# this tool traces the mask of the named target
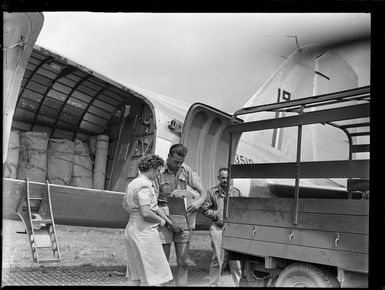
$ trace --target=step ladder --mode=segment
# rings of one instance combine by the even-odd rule
[[[47,180],[47,186],[45,187],[40,184],[32,183],[32,185],[26,177],[25,186],[20,198],[16,211],[23,222],[28,236],[31,248],[33,262],[38,265],[45,263],[55,263],[60,262],[60,256],[52,211],[50,192],[50,185]]]

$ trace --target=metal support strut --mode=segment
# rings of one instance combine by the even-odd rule
[[[294,204],[295,210],[294,208],[293,224],[296,225],[298,224],[298,210],[299,190],[300,169],[301,157],[301,152],[302,132],[302,125],[298,125],[297,143],[296,164],[296,169],[297,169],[295,181],[295,195]],[[300,115],[303,114],[303,106],[300,110]]]

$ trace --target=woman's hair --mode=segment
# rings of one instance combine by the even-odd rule
[[[138,163],[138,169],[142,172],[146,172],[150,170],[152,168],[156,169],[157,168],[164,165],[164,160],[160,157],[158,155],[152,154],[148,154],[148,155],[141,157]]]

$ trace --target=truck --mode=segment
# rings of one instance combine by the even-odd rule
[[[262,112],[287,112],[280,117],[240,123],[234,123],[227,127],[230,135],[228,164],[229,172],[229,180],[242,179],[263,179],[276,180],[289,179],[293,181],[292,186],[283,186],[273,185],[269,196],[237,197],[226,197],[225,208],[225,225],[222,238],[222,245],[232,259],[241,261],[243,270],[241,285],[247,286],[306,287],[368,287],[369,204],[370,100],[370,87],[327,94],[279,103],[243,108],[233,114],[233,120],[241,115],[258,114]],[[233,156],[236,146],[231,141],[244,133],[288,127],[297,128],[296,160],[292,162],[273,162],[246,164],[233,164]],[[348,141],[348,160],[319,160],[307,161],[301,159],[302,142],[305,137],[302,129],[307,126],[331,126],[345,133]],[[303,179],[334,179],[346,179],[346,187],[343,191],[323,190],[319,188],[302,188],[299,183]]]

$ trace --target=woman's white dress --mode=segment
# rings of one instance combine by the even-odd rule
[[[140,175],[129,184],[123,202],[123,206],[130,214],[129,221],[125,230],[125,234],[128,263],[126,277],[133,281],[140,281],[141,286],[149,286],[162,284],[173,279],[172,273],[168,262],[163,250],[158,231],[159,223],[145,221],[139,209],[139,205],[149,205],[154,212],[158,209],[157,200],[152,183],[145,175]]]

